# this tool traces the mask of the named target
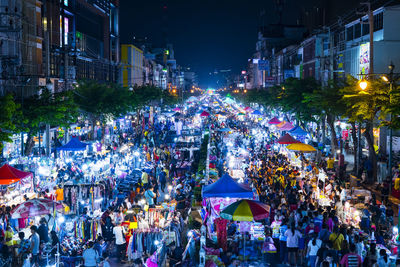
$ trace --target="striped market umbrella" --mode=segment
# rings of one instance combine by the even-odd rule
[[[50,214],[54,212],[54,208],[57,209],[63,209],[63,208],[62,204],[61,204],[49,199],[41,199],[35,198],[37,199],[32,199],[27,201],[20,204],[11,211],[11,214],[13,219],[22,218],[27,218],[42,215]]]
[[[269,206],[261,202],[252,200],[243,199],[233,203],[225,208],[220,214],[222,218],[235,221],[248,221],[261,220],[267,218],[269,214],[270,208]]]

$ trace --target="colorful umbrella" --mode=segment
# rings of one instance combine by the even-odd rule
[[[277,140],[276,142],[280,144],[288,144],[299,143],[301,142],[297,140],[290,135],[291,134],[286,133],[286,134]]]
[[[233,203],[225,208],[220,214],[221,217],[229,220],[238,221],[248,221],[261,220],[267,218],[269,213],[270,207],[267,205],[258,201],[244,199],[238,201]]]
[[[245,114],[241,112],[237,114],[240,116],[244,116]]]
[[[62,204],[56,202],[49,199],[41,199],[35,198],[37,199],[32,199],[22,203],[16,207],[11,211],[11,214],[13,219],[22,218],[27,218],[42,215],[49,214],[53,212],[55,207],[55,209],[62,209],[64,209],[63,208]]]
[[[278,130],[284,131],[288,131],[294,128],[294,126],[289,122],[282,122],[282,123],[277,125],[277,127],[280,129]]]
[[[315,152],[316,150],[315,148],[307,144],[301,143],[294,143],[287,146],[287,149],[294,151],[298,151],[307,153],[308,152]]]
[[[275,117],[273,118],[267,123],[272,124],[279,124],[282,122],[277,118]]]
[[[207,111],[203,111],[200,115],[202,117],[207,117],[211,115],[207,112]]]

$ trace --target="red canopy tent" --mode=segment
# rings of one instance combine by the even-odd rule
[[[272,124],[279,124],[282,122],[277,118],[275,117],[273,118],[267,123]]]
[[[280,144],[286,144],[299,143],[301,142],[297,140],[290,135],[291,134],[286,133],[286,134],[277,140],[276,142]]]
[[[204,111],[199,115],[202,117],[207,117],[211,115],[207,112],[205,111]]]
[[[0,169],[0,185],[9,185],[18,182],[22,179],[29,178],[27,177],[32,177],[32,173],[19,170],[7,164],[4,164]]]

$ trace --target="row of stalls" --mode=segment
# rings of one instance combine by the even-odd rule
[[[264,218],[268,217],[270,207],[255,200],[258,196],[251,188],[244,184],[239,183],[226,173],[213,183],[209,185],[204,186],[202,191],[203,201],[203,208],[202,210],[203,220],[207,230],[202,232],[203,240],[209,239],[219,247],[226,251],[228,247],[235,248],[240,261],[255,261],[262,258],[261,253],[263,244],[265,240],[264,227],[261,222]],[[201,245],[200,258],[200,263],[210,261],[216,263],[220,262],[219,253],[207,245],[204,241]]]

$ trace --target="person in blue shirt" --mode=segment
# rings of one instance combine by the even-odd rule
[[[287,238],[285,235],[285,233],[288,229],[287,223],[287,219],[284,219],[281,225],[280,224],[279,233],[280,233],[279,238],[279,243],[280,259],[282,263],[283,264],[288,263],[288,256],[286,242],[287,242]]]
[[[150,208],[153,208],[154,206],[154,198],[156,198],[156,194],[153,191],[153,187],[150,186],[145,192],[144,195],[148,204]]]

